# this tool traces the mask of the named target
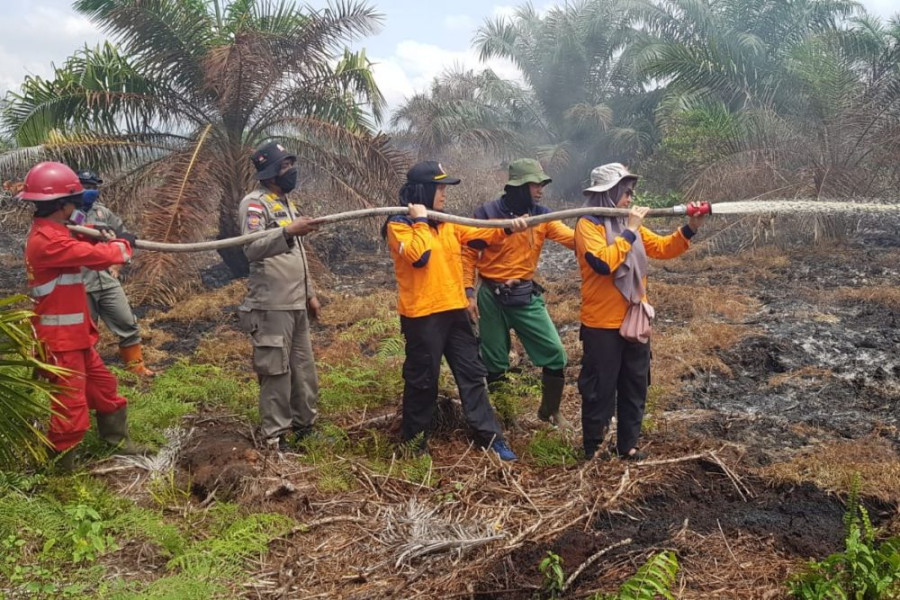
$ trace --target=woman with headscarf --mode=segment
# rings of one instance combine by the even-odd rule
[[[492,244],[502,243],[509,233],[522,231],[528,227],[523,219],[516,219],[512,230],[468,227],[428,220],[426,210],[443,211],[447,186],[459,184],[461,180],[449,176],[437,161],[424,161],[413,166],[407,174],[407,181],[400,191],[400,203],[409,206],[409,215],[388,218],[382,230],[393,259],[399,295],[398,304],[402,332],[406,341],[406,357],[403,367],[402,438],[404,442],[419,440],[419,450],[427,452],[427,440],[437,399],[441,360],[445,357],[456,381],[465,418],[475,433],[477,444],[492,449],[504,462],[518,459],[504,439],[500,425],[488,400],[486,381],[487,372],[479,354],[478,343],[468,318],[467,308],[469,303],[464,290],[461,246],[483,249]]]
[[[617,162],[595,168],[591,174],[591,186],[584,191],[588,206],[631,209],[627,218],[589,216],[580,218],[575,229],[576,254],[582,277],[581,339],[583,346],[582,369],[577,383],[582,399],[583,442],[586,459],[592,458],[602,442],[614,414],[618,414],[616,452],[621,459],[642,460],[647,456],[637,445],[642,423],[650,372],[649,320],[653,315],[646,296],[648,258],[667,259],[677,257],[688,249],[690,240],[702,225],[705,216],[692,216],[687,224],[668,236],[658,235],[642,225],[649,208],[631,207],[637,177]]]

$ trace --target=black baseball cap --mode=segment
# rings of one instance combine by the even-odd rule
[[[103,181],[95,171],[89,170],[82,170],[77,172],[77,176],[79,180],[82,184],[89,184],[98,185],[103,183]]]
[[[265,180],[277,177],[280,170],[282,161],[289,158],[296,160],[296,155],[289,153],[282,145],[275,142],[268,142],[258,147],[251,157],[252,162],[257,171],[257,180]]]
[[[451,177],[445,171],[440,163],[436,161],[424,161],[416,164],[410,168],[407,174],[407,181],[410,183],[429,183],[449,185],[458,185],[461,181],[459,178]]]

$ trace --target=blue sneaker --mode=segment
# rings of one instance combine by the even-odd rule
[[[490,445],[490,449],[496,453],[502,461],[517,461],[518,459],[517,455],[512,450],[504,440],[496,440]]]

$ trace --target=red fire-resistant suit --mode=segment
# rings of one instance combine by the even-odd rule
[[[131,249],[127,242],[118,239],[115,243],[93,243],[73,238],[65,225],[43,218],[35,218],[26,243],[25,258],[29,291],[36,303],[33,323],[38,336],[49,352],[55,365],[71,370],[73,374],[63,377],[49,375],[50,380],[65,389],[56,396],[61,404],[54,407],[56,413],[51,418],[49,439],[57,451],[61,452],[78,444],[90,426],[89,409],[107,415],[126,406],[126,399],[118,395],[116,378],[110,373],[94,348],[99,336],[89,312],[80,268],[101,269],[127,262],[131,256]]]

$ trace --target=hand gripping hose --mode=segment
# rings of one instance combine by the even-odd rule
[[[135,247],[142,250],[177,253],[211,251],[247,244],[255,240],[272,235],[276,229],[270,229],[226,239],[192,243],[168,243],[156,242],[140,239],[136,240]],[[590,215],[609,217],[628,217],[629,209],[586,207],[582,208],[563,210],[525,218],[526,223],[530,226],[557,220],[561,220]],[[313,224],[323,225],[371,217],[382,217],[408,214],[408,208],[398,207],[381,207],[344,212],[312,219]],[[513,219],[486,220],[463,217],[436,211],[427,211],[427,217],[432,220],[476,227],[494,227],[511,228]],[[701,202],[698,207],[682,205],[666,208],[651,209],[646,216],[653,217],[666,217],[664,216],[711,214],[711,204]],[[102,233],[95,229],[70,224],[69,229],[75,232],[98,239],[103,237]]]

